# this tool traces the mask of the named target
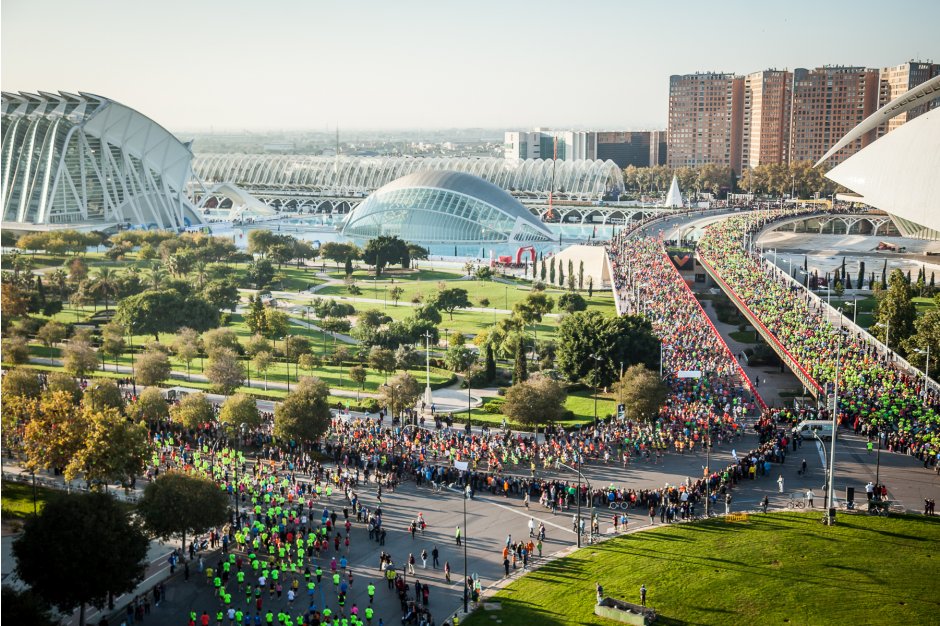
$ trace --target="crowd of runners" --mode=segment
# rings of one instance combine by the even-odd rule
[[[855,333],[835,327],[827,321],[823,304],[815,302],[803,289],[795,285],[779,270],[765,267],[755,255],[746,252],[742,242],[749,227],[755,225],[755,217],[735,217],[707,227],[697,252],[721,277],[813,379],[829,390],[834,383],[837,366],[839,371],[839,424],[872,434],[881,429],[888,448],[915,456],[927,466],[937,463],[937,454],[940,449],[940,397],[931,389],[924,389],[922,376],[904,370],[893,361],[864,333]],[[756,217],[760,221],[776,217],[775,212]]]

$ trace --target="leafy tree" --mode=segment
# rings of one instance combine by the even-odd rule
[[[159,388],[153,387],[148,387],[139,394],[137,400],[127,406],[127,413],[134,419],[139,421],[154,422],[164,420],[169,418],[169,406],[167,402],[164,398]]]
[[[263,375],[264,379],[264,389],[267,390],[267,372],[273,362],[273,357],[270,351],[263,350],[256,353],[252,360],[252,364],[255,370]]]
[[[246,340],[244,349],[246,356],[253,357],[260,352],[272,352],[272,347],[270,342],[260,334],[255,334]]]
[[[890,347],[894,345],[903,354],[903,342],[914,333],[914,322],[917,316],[915,306],[912,299],[914,294],[912,289],[901,270],[895,269],[891,274],[887,290],[880,293],[878,297],[876,320],[881,326],[873,328],[876,332],[876,337]],[[894,344],[887,344],[890,340]]]
[[[143,531],[123,507],[110,496],[102,493],[61,496],[49,500],[40,515],[26,519],[22,534],[12,543],[17,575],[36,593],[67,615],[80,606],[79,625],[84,626],[86,605],[103,607],[109,597],[133,591],[144,576],[149,542]]]
[[[283,312],[269,306],[265,308],[265,336],[272,338],[278,338],[282,337],[288,333],[290,329],[290,322],[288,316]]]
[[[474,274],[475,279],[482,281],[491,280],[493,276],[493,270],[488,266],[484,265],[477,268]]]
[[[357,365],[350,368],[349,373],[350,378],[358,387],[358,391],[362,390],[363,386],[367,379],[367,372],[365,368],[360,365]],[[357,391],[357,403],[359,400],[359,395]]]
[[[235,331],[229,328],[220,328],[207,331],[202,336],[202,342],[207,353],[210,354],[220,349],[227,349],[237,353],[241,352],[242,348],[239,342],[238,336]]]
[[[166,353],[161,350],[153,349],[149,349],[137,357],[135,368],[136,379],[138,383],[147,386],[158,385],[169,378],[171,373],[171,366]]]
[[[486,297],[482,297],[479,301],[480,307],[484,308],[488,308],[490,304],[490,300]]]
[[[562,385],[548,377],[536,373],[530,380],[517,383],[506,390],[505,401],[502,406],[502,412],[515,421],[525,425],[537,427],[545,424],[549,424],[561,419],[565,410],[564,406],[567,398],[567,394]]]
[[[360,254],[359,250],[354,244],[334,242],[326,242],[320,246],[320,257],[324,259],[333,261],[337,267],[342,263],[350,262],[359,258]]]
[[[52,617],[47,603],[37,594],[29,590],[16,590],[11,587],[4,585],[2,589],[2,602],[4,618],[15,624],[28,624],[32,626],[59,626],[60,622]]]
[[[196,535],[227,522],[229,515],[229,499],[225,492],[220,489],[213,480],[201,476],[174,471],[170,471],[161,475],[145,487],[143,496],[136,507],[144,522],[145,527],[156,536],[166,540],[180,535],[182,551],[186,555],[186,534]]]
[[[596,387],[607,386],[619,376],[618,370],[620,362],[627,366],[642,362],[650,368],[658,367],[659,351],[659,341],[654,335],[649,321],[639,316],[606,316],[594,309],[571,314],[562,320],[557,333],[558,351],[556,364],[560,372],[570,381],[583,380]]]
[[[275,406],[274,425],[274,436],[283,442],[309,442],[317,440],[326,432],[331,420],[328,398],[329,389],[323,381],[315,377],[303,378],[285,400]]]
[[[380,388],[380,402],[387,406],[391,415],[399,415],[406,408],[415,406],[423,391],[422,387],[414,377],[407,372],[400,372]]]
[[[617,393],[622,397],[626,412],[632,419],[655,420],[660,408],[666,400],[667,391],[657,372],[648,369],[642,364],[629,366],[617,384]]]
[[[249,254],[256,254],[262,257],[268,254],[272,247],[279,242],[278,235],[266,229],[259,229],[248,232],[248,250]]]
[[[245,324],[251,332],[256,334],[265,335],[267,330],[266,326],[266,322],[265,308],[259,294],[249,299],[249,307],[244,316]]]
[[[14,364],[21,364],[29,362],[29,349],[27,340],[23,337],[13,337],[3,340],[3,359]],[[92,364],[92,368],[96,365],[96,359],[94,364]]]
[[[550,312],[554,307],[554,300],[549,296],[543,292],[531,292],[525,299],[514,304],[513,311],[526,325],[541,321],[544,315]]]
[[[67,480],[71,480],[81,475],[89,484],[101,486],[110,482],[120,482],[123,487],[133,487],[136,482],[136,477],[143,471],[146,459],[150,456],[149,433],[145,423],[135,423],[125,418],[119,410],[110,407],[98,411],[86,406],[83,416],[84,440],[83,445],[67,465],[64,473]]]
[[[455,372],[466,372],[476,361],[476,355],[471,349],[466,346],[460,345],[455,345],[447,350],[445,357],[445,361],[449,369]]]
[[[31,419],[25,424],[23,438],[23,449],[26,455],[26,467],[31,470],[40,469],[64,468],[83,445],[84,435],[80,407],[73,402],[73,398],[68,392],[45,393],[40,399],[34,400],[30,413]]]
[[[118,305],[115,320],[134,334],[152,334],[158,342],[160,332],[172,333],[184,325],[199,330],[204,330],[218,326],[219,320],[219,310],[205,300],[197,296],[184,296],[177,290],[168,289],[157,291],[148,291],[123,299]]]
[[[435,325],[440,324],[442,320],[442,317],[439,310],[435,304],[429,303],[417,308],[413,314],[415,318],[427,321]]]
[[[302,354],[298,362],[300,368],[307,371],[312,371],[322,366],[322,360],[320,356],[314,353],[309,353],[305,354]]]
[[[558,297],[558,304],[559,308],[569,313],[573,313],[579,311],[583,311],[587,309],[587,302],[580,294],[573,292],[567,292]]]
[[[394,306],[397,306],[398,302],[401,298],[404,293],[404,289],[399,286],[394,286],[389,292],[389,294],[393,300]]]
[[[36,372],[32,370],[24,368],[13,368],[5,373],[2,380],[2,394],[5,400],[10,397],[14,396],[18,396],[26,398],[38,398],[42,389]]]
[[[213,280],[201,287],[202,295],[209,303],[217,309],[229,310],[234,311],[239,303],[239,293],[236,284],[230,280]]]
[[[319,320],[318,325],[323,331],[334,333],[345,333],[349,332],[351,328],[351,324],[348,319],[336,317],[330,317]]]
[[[223,424],[237,429],[244,423],[248,429],[254,429],[261,425],[261,418],[255,399],[243,393],[239,393],[231,396],[223,403],[219,415],[219,421]]]
[[[62,391],[68,393],[75,404],[80,403],[84,395],[82,389],[76,379],[62,372],[48,372],[46,382],[46,392]]]
[[[103,410],[111,407],[123,413],[124,407],[124,398],[122,393],[113,380],[100,378],[92,381],[87,387],[84,393],[83,401],[85,405],[95,410]]]
[[[75,377],[82,378],[86,376],[88,372],[93,371],[96,367],[98,362],[96,353],[87,341],[73,339],[62,348],[63,364],[66,372]]]
[[[928,347],[930,351],[930,360],[928,376],[934,377],[939,368],[940,362],[940,309],[935,308],[928,311],[914,322],[915,333],[904,342],[904,348],[907,354],[907,360],[916,367],[923,370],[927,365],[926,361]]]
[[[50,320],[41,327],[37,333],[39,340],[47,347],[54,345],[63,341],[66,335],[66,329],[64,325],[54,320]]]
[[[275,269],[271,262],[266,258],[262,258],[249,263],[246,273],[246,280],[257,289],[264,289],[274,280],[275,274]]]
[[[453,312],[459,308],[467,308],[471,306],[468,296],[467,290],[462,288],[446,288],[440,290],[433,295],[429,302],[433,306],[441,311],[447,312],[451,320],[453,319]]]
[[[102,328],[102,342],[99,351],[102,355],[112,357],[115,361],[115,372],[118,368],[117,360],[125,352],[124,329],[118,323],[112,320]]]
[[[375,276],[380,278],[383,268],[387,265],[394,263],[400,263],[404,269],[411,263],[407,243],[396,236],[382,235],[368,241],[362,253],[362,260],[375,267]]]
[[[179,404],[172,406],[169,411],[171,420],[175,423],[179,424],[185,428],[192,430],[212,421],[214,417],[214,412],[213,405],[203,393],[193,393],[185,396],[180,400]]]
[[[369,366],[373,369],[384,373],[387,377],[389,373],[395,371],[396,365],[396,357],[394,352],[390,349],[374,346],[369,350],[368,359]]]
[[[427,260],[429,256],[429,250],[417,244],[411,243],[407,243],[407,249],[408,257],[412,260]],[[403,267],[406,267],[406,266],[403,259]],[[408,262],[407,267],[412,265]]]
[[[196,331],[187,327],[183,327],[177,331],[173,341],[172,347],[177,359],[185,363],[187,370],[187,379],[189,379],[191,362],[200,354],[200,345],[201,339]]]
[[[242,385],[246,375],[246,371],[235,352],[227,348],[220,348],[210,353],[209,360],[205,372],[206,376],[212,384],[212,390],[223,395],[229,395]]]

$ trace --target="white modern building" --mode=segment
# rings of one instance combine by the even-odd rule
[[[888,213],[904,236],[935,240],[940,239],[940,109],[932,109],[886,134],[830,170],[825,176],[835,182],[848,188],[859,195],[859,201]],[[850,131],[824,155],[817,165],[822,163],[845,146],[897,116],[940,97],[940,75],[918,86],[888,103]]]
[[[137,111],[107,98],[87,93],[4,93],[2,98],[2,183],[0,212],[5,228],[28,230],[61,226],[98,228],[119,227],[181,229],[203,222],[185,193],[192,176],[192,153],[189,147],[157,123]]]
[[[597,132],[591,131],[559,131],[547,129],[537,128],[532,131],[509,131],[504,133],[504,158],[525,160],[534,159],[551,159],[556,158],[562,161],[597,160]]]

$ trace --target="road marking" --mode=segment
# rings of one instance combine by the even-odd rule
[[[825,455],[823,449],[823,443],[817,439],[816,444],[817,448],[822,467],[825,469],[827,466]]]

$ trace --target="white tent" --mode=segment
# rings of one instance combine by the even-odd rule
[[[677,178],[674,174],[671,184],[669,191],[668,191],[664,205],[671,208],[681,208],[684,204],[678,185]]]

